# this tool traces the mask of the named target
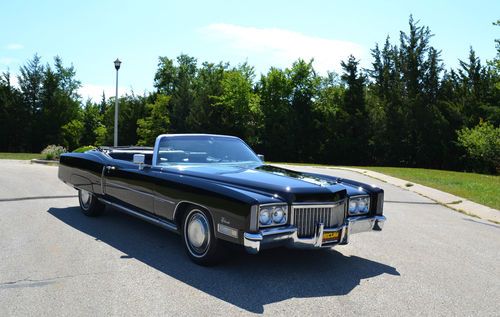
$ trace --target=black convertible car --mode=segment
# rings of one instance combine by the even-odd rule
[[[195,134],[165,134],[157,137],[154,148],[128,147],[100,148],[82,153],[68,153],[61,156],[58,175],[61,180],[78,190],[80,207],[85,215],[96,216],[108,205],[135,216],[181,234],[187,253],[192,260],[199,264],[212,264],[218,259],[226,242],[243,245],[249,253],[257,253],[260,249],[281,246],[297,248],[319,248],[348,243],[350,235],[364,231],[381,230],[385,219],[383,215],[383,189],[354,181],[323,175],[298,172],[265,164],[260,156],[256,155],[247,144],[237,137],[217,135]]]

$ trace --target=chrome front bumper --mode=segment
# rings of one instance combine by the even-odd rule
[[[314,236],[310,238],[299,238],[297,232],[297,227],[291,225],[286,227],[262,229],[257,233],[244,233],[244,245],[247,252],[253,254],[258,253],[261,249],[282,246],[293,248],[313,248],[330,247],[339,243],[344,244],[348,243],[349,236],[356,233],[372,231],[381,231],[386,219],[384,216],[375,216],[373,217],[353,217],[347,218],[345,224],[337,228],[325,228],[321,223],[317,225]],[[323,234],[329,232],[339,232],[341,237],[336,241],[332,242],[323,242]]]

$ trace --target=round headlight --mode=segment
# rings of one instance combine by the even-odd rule
[[[355,200],[350,200],[349,203],[349,212],[356,212],[357,210],[357,201]]]
[[[268,209],[264,209],[260,211],[259,217],[259,221],[261,225],[269,225],[271,222],[271,217],[270,213]]]
[[[364,209],[366,209],[367,205],[366,199],[360,199],[358,202],[358,211],[361,212],[367,211]]]
[[[363,198],[361,201],[363,205],[362,208],[359,204],[359,208],[360,212],[367,212],[369,208],[369,199],[367,198]]]
[[[284,219],[284,212],[282,207],[275,207],[272,213],[272,219],[274,223],[281,224]]]

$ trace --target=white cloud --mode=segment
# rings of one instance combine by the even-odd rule
[[[7,45],[6,44],[6,49],[11,50],[19,50],[24,48],[25,47],[21,44],[17,43],[11,43]]]
[[[90,98],[95,102],[101,102],[103,91],[106,98],[114,97],[116,93],[116,86],[105,86],[89,84],[83,84],[81,88],[80,88],[78,92],[82,96],[83,102]],[[125,95],[130,92],[123,87],[119,87],[118,92],[119,96]]]
[[[0,57],[0,65],[10,66],[8,65],[15,63],[17,60],[18,59],[7,57]]]
[[[351,54],[359,59],[364,58],[366,51],[361,45],[352,42],[308,36],[298,32],[275,28],[266,28],[246,27],[229,24],[210,24],[200,30],[207,40],[217,43],[220,46],[219,51],[225,51],[229,50],[233,53],[249,58],[250,64],[252,60],[257,59],[268,65],[260,65],[258,68],[274,66],[283,67],[290,67],[293,62],[300,58],[307,61],[314,57],[314,66],[316,70],[323,74],[333,70],[340,71],[340,61],[345,60]]]

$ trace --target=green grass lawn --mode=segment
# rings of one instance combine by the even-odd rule
[[[362,167],[362,168],[385,174],[430,187],[462,197],[470,200],[496,209],[500,209],[500,176],[485,175],[481,174],[437,170],[417,168],[374,167]]]
[[[40,159],[42,158],[42,155],[39,153],[4,153],[0,152],[0,159],[1,159],[23,160]]]

